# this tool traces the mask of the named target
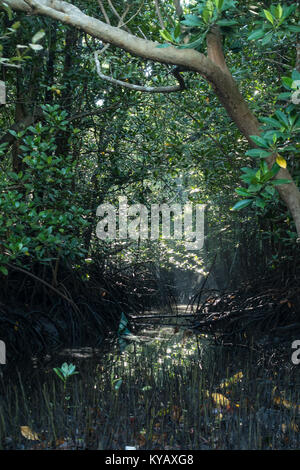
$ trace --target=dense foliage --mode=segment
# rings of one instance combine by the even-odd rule
[[[5,81],[7,93],[6,105],[2,105],[0,147],[1,168],[0,185],[0,274],[2,283],[14,282],[17,268],[21,268],[58,288],[69,269],[87,284],[99,265],[102,273],[128,273],[127,281],[118,278],[119,286],[130,290],[129,282],[143,264],[147,273],[160,280],[160,269],[192,271],[198,275],[207,273],[213,262],[215,280],[212,286],[225,287],[269,270],[295,276],[299,267],[299,247],[296,243],[297,235],[292,217],[277,194],[276,187],[286,181],[272,179],[280,168],[288,168],[296,185],[300,186],[299,141],[300,132],[299,103],[300,65],[296,45],[299,33],[299,13],[294,2],[275,5],[271,2],[203,1],[183,2],[179,18],[172,2],[162,2],[156,10],[152,2],[131,2],[126,11],[129,22],[123,27],[136,35],[160,42],[164,49],[173,43],[176,47],[206,51],[205,36],[213,25],[221,28],[226,61],[243,95],[262,124],[262,134],[253,138],[256,148],[249,149],[249,144],[229,118],[210,85],[195,74],[183,71],[185,89],[175,93],[143,93],[101,79],[97,73],[94,52],[99,51],[102,73],[124,83],[143,86],[165,86],[174,83],[173,67],[138,58],[113,46],[108,48],[99,40],[81,31],[43,16],[32,16],[13,11],[2,1],[1,24],[1,80]],[[202,252],[185,252],[182,242],[153,243],[139,240],[99,241],[95,235],[97,207],[103,202],[117,204],[118,196],[126,196],[129,204],[142,203],[148,208],[154,203],[206,204],[205,244]],[[126,1],[113,2],[80,2],[73,2],[88,15],[101,18],[116,26],[120,24]],[[277,157],[271,170],[264,159],[275,152]]]

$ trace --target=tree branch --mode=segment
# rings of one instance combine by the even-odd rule
[[[211,84],[221,103],[238,128],[252,146],[254,145],[250,135],[260,135],[260,127],[258,121],[241,94],[236,83],[228,69],[223,55],[221,38],[218,32],[213,28],[207,37],[208,57],[193,49],[179,49],[173,46],[162,48],[157,47],[158,43],[135,36],[119,28],[112,26],[85,14],[77,7],[62,0],[5,0],[5,3],[15,10],[23,11],[37,15],[44,15],[68,25],[75,27],[106,43],[111,44],[141,58],[166,64],[178,66],[191,71],[197,72]],[[289,184],[281,184],[276,187],[291,212],[294,219],[299,237],[300,237],[300,192],[293,181]],[[292,179],[287,169],[281,168],[274,179],[283,178]],[[127,83],[116,81],[115,83],[128,87]],[[269,166],[273,164],[273,157],[268,162]],[[0,0],[0,5],[4,3]]]
[[[152,93],[168,93],[185,90],[185,84],[183,79],[180,75],[178,70],[174,69],[173,74],[178,81],[180,81],[178,85],[159,87],[150,87],[137,85],[129,83],[124,81],[118,80],[112,77],[102,74],[98,57],[98,51],[95,51],[94,56],[96,67],[97,73],[100,78],[109,82],[113,84],[131,89],[131,90]]]
[[[299,73],[300,71],[300,43],[299,41],[296,45],[296,61],[295,68]]]
[[[159,43],[141,38],[133,35],[119,28],[105,23],[98,19],[89,16],[84,13],[77,7],[62,0],[7,0],[6,3],[14,9],[28,12],[35,15],[44,15],[82,30],[94,37],[127,51],[133,55],[162,63],[181,66],[200,73],[205,77],[209,79],[214,75],[216,68],[214,64],[203,54],[193,49],[183,50],[170,45],[168,48],[158,48]]]
[[[213,26],[208,33],[206,37],[207,45],[207,54],[209,59],[220,68],[223,72],[229,74],[231,77],[231,74],[227,66],[223,52],[222,41],[222,37],[219,26]]]
[[[164,31],[165,27],[164,22],[162,17],[159,5],[159,0],[155,0],[155,6],[156,12],[159,22],[161,29],[163,29]]]
[[[180,0],[173,0],[174,5],[176,10],[176,13],[179,19],[180,19],[183,14],[183,9],[181,5]]]
[[[102,13],[105,19],[106,23],[110,25],[110,20],[108,16],[101,0],[98,0],[98,3],[100,7]]]

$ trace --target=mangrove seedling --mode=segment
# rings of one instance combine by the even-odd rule
[[[60,368],[59,367],[53,368],[54,371],[63,382],[64,384],[64,390],[66,390],[67,381],[69,377],[73,375],[78,374],[78,371],[75,371],[76,367],[76,366],[71,363],[69,364],[65,363],[64,362]]]

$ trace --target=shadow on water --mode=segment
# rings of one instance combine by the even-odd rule
[[[63,350],[51,356],[36,357],[25,364],[17,364],[16,369],[8,374],[4,366],[0,380],[0,444],[2,449],[122,449],[126,446],[144,449],[295,449],[299,447],[300,406],[299,395],[299,376],[297,367],[290,362],[273,364],[267,352],[263,353],[252,347],[242,347],[230,348],[217,344],[207,335],[194,335],[189,329],[157,326],[145,327],[120,346],[119,338],[107,341],[101,349],[83,348]],[[75,364],[78,374],[69,377],[66,387],[52,369],[65,362]]]

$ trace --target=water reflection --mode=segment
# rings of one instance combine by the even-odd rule
[[[266,367],[266,359],[252,347],[228,348],[216,344],[206,335],[195,335],[189,329],[170,326],[155,327],[145,327],[128,338],[125,348],[120,348],[119,338],[115,337],[97,349],[91,347],[64,349],[54,354],[35,358],[25,366],[17,367],[15,374],[0,381],[0,440],[2,448],[25,449],[45,449],[49,448],[68,449],[124,449],[128,446],[144,449],[281,449],[299,447],[299,379],[296,368],[288,363],[279,367]],[[79,374],[69,377],[66,389],[52,369],[65,362],[74,364]]]

